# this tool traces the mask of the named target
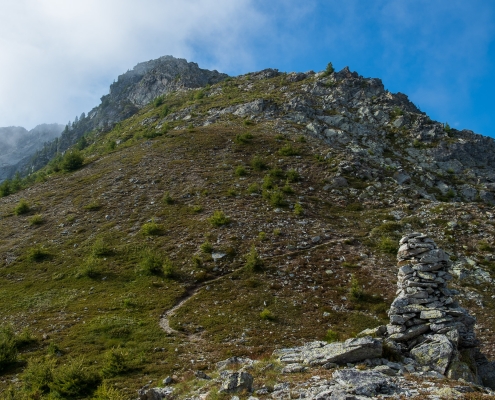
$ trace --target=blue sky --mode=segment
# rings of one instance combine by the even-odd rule
[[[495,90],[495,0],[458,1],[454,0],[347,0],[343,1],[243,0],[83,0],[5,0],[0,17],[0,126],[18,125],[30,128],[42,122],[66,122],[97,105],[114,79],[137,63],[169,54],[196,62],[203,68],[216,69],[234,75],[270,67],[286,71],[322,70],[330,60],[337,70],[347,66],[364,76],[381,78],[387,90],[406,93],[414,103],[433,118],[459,129],[469,129],[485,135],[495,136],[494,94]]]

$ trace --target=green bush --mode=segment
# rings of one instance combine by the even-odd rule
[[[162,234],[163,229],[162,229],[161,225],[157,224],[154,220],[151,221],[144,224],[143,225],[141,229],[142,234],[146,236],[151,236],[158,235]]]
[[[76,274],[76,278],[80,278],[85,277],[92,279],[96,279],[101,275],[100,262],[98,259],[93,256],[90,256],[82,263],[78,270]]]
[[[18,352],[17,350],[15,334],[13,328],[10,326],[4,326],[0,328],[0,371],[2,371],[9,367],[12,364],[17,361],[17,356]]]
[[[250,251],[246,257],[245,269],[250,272],[259,272],[263,271],[264,264],[262,260],[259,256],[254,246],[253,245]]]
[[[253,193],[258,193],[260,190],[259,185],[257,183],[253,183],[249,185],[247,189],[248,193],[252,194]]]
[[[193,207],[192,205],[192,210],[195,214],[199,213],[203,211],[203,207],[200,205],[194,205]]]
[[[128,400],[128,397],[122,392],[119,389],[112,387],[109,383],[105,382],[99,386],[93,395],[92,400]]]
[[[237,166],[235,170],[235,175],[239,177],[245,176],[247,175],[247,171],[244,166]]]
[[[32,225],[39,225],[43,224],[44,220],[42,215],[38,214],[35,215],[29,219],[29,224]]]
[[[93,201],[84,206],[83,208],[90,211],[96,211],[100,209],[101,208],[101,204],[96,200],[94,201]]]
[[[229,223],[230,223],[230,218],[223,213],[225,212],[221,211],[218,210],[214,212],[212,216],[208,219],[211,224],[217,227],[225,225]]]
[[[352,275],[351,280],[351,285],[349,291],[350,298],[354,301],[358,301],[362,299],[364,295],[364,291],[363,291],[362,287],[357,279],[354,275]]]
[[[236,135],[235,140],[234,138],[235,143],[240,144],[245,144],[250,143],[253,138],[253,135],[249,133],[243,133],[245,134],[240,134]]]
[[[256,171],[261,171],[267,168],[268,167],[266,163],[262,158],[258,156],[254,156],[251,160],[251,162],[250,163],[252,168]]]
[[[299,151],[292,146],[292,144],[288,143],[285,145],[280,149],[279,148],[278,154],[282,156],[294,156],[299,154]]]
[[[164,102],[164,96],[159,96],[155,98],[153,102],[154,107],[158,107],[161,106]]]
[[[280,168],[276,167],[278,168],[274,168],[269,171],[269,175],[275,178],[283,178],[284,176],[284,171]]]
[[[283,193],[279,190],[274,190],[276,191],[271,192],[270,197],[270,204],[274,207],[283,207],[287,204],[285,200],[284,199]]]
[[[330,329],[328,329],[325,335],[324,340],[329,343],[332,343],[338,341],[340,337],[340,335],[336,332]]]
[[[4,197],[9,195],[14,192],[13,191],[11,185],[11,181],[8,179],[7,179],[0,184],[0,197]]]
[[[294,191],[290,185],[288,179],[285,184],[282,188],[281,191],[287,194],[291,194],[295,192]]]
[[[287,180],[290,182],[296,182],[300,180],[300,176],[298,172],[294,169],[290,169],[287,173]]]
[[[49,386],[53,379],[53,373],[55,368],[56,362],[55,358],[49,357],[43,357],[41,358],[33,358],[28,361],[28,364],[21,375],[21,379],[23,383],[23,388],[30,394],[30,398],[40,398],[42,394],[45,394],[49,392]]]
[[[73,150],[65,153],[60,165],[63,170],[67,172],[75,171],[76,170],[82,167],[84,162],[84,156],[77,150]]]
[[[101,257],[108,256],[113,254],[113,250],[109,247],[104,238],[99,238],[92,244],[91,254],[96,257]]]
[[[304,210],[301,204],[300,203],[296,203],[294,206],[294,214],[299,216],[303,214],[304,212]]]
[[[69,360],[66,364],[60,366],[54,370],[53,379],[49,384],[50,390],[63,398],[72,398],[85,397],[91,393],[100,380],[97,374],[84,365],[84,360],[81,358]]]
[[[166,192],[163,197],[162,199],[163,203],[169,205],[174,204],[175,200],[172,197],[169,192]]]
[[[202,244],[201,244],[200,248],[203,253],[211,253],[213,252],[213,248],[212,244],[208,241],[206,241]]]
[[[398,245],[398,241],[386,236],[384,236],[380,238],[380,239],[377,246],[382,252],[389,254],[395,255],[397,252],[399,247]]]
[[[103,365],[101,370],[101,374],[104,378],[108,378],[116,376],[122,374],[126,372],[130,369],[129,366],[128,353],[123,351],[121,348],[113,348],[105,353]]]
[[[273,321],[276,319],[274,314],[267,308],[260,312],[260,318],[264,320]]]
[[[168,258],[164,260],[163,269],[163,273],[164,277],[170,279],[174,279],[178,277],[177,269],[176,268],[174,264]]]
[[[275,187],[275,183],[273,179],[270,175],[266,175],[263,180],[262,189],[265,190],[270,190],[274,188]]]
[[[139,264],[141,272],[147,275],[158,275],[163,274],[164,261],[162,256],[157,252],[150,249],[146,249],[143,253]]]
[[[19,203],[15,206],[14,210],[14,214],[16,215],[20,215],[28,213],[30,211],[30,207],[28,203],[25,199],[20,199]]]
[[[49,252],[41,246],[39,246],[28,249],[27,256],[28,261],[39,262],[44,261],[51,258],[52,256],[50,252]]]
[[[446,122],[444,125],[444,131],[448,133],[449,131],[450,133],[451,129],[450,125]]]

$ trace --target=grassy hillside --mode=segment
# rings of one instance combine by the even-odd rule
[[[3,376],[0,385],[4,398],[14,389],[14,398],[92,398],[96,386],[118,388],[126,399],[135,397],[136,390],[152,380],[156,384],[168,375],[189,379],[191,370],[210,369],[213,363],[232,355],[264,359],[278,346],[296,345],[311,339],[348,338],[364,329],[387,323],[386,311],[395,294],[396,270],[394,258],[400,234],[414,230],[426,231],[455,258],[466,255],[492,274],[491,242],[494,226],[491,208],[481,203],[439,203],[397,196],[385,172],[380,182],[347,176],[349,196],[330,186],[345,153],[306,134],[299,125],[278,120],[251,120],[227,114],[207,126],[197,126],[209,109],[257,99],[266,85],[284,85],[282,76],[255,84],[246,94],[232,81],[202,90],[173,94],[159,100],[105,134],[92,133],[85,138],[84,165],[72,173],[65,171],[60,160],[36,174],[37,183],[0,200],[0,316],[3,328],[1,347],[18,349],[18,356],[0,360]],[[462,283],[461,303],[478,316],[479,335],[489,355],[494,355],[493,321],[484,317],[492,312],[491,283]],[[282,95],[278,92],[263,97],[276,103]],[[376,193],[364,200],[357,195],[367,190]],[[164,320],[163,315],[183,300],[180,306]],[[175,113],[184,117],[162,121]]]

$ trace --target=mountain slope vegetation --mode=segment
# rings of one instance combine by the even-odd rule
[[[194,385],[193,370],[209,371],[215,362],[233,355],[266,360],[276,347],[297,345],[309,340],[352,337],[362,330],[387,323],[387,311],[396,289],[395,256],[401,234],[418,230],[425,232],[450,254],[457,272],[454,284],[461,304],[478,317],[477,334],[487,355],[494,357],[492,277],[495,272],[493,196],[493,140],[465,131],[456,131],[431,120],[401,94],[389,94],[378,79],[366,79],[346,69],[340,72],[285,74],[270,69],[194,89],[182,88],[159,97],[110,129],[87,132],[77,145],[28,178],[25,190],[0,198],[0,254],[0,316],[6,329],[3,341],[15,354],[1,363],[4,378],[0,384],[3,395],[18,398],[94,398],[111,387],[129,399],[150,380],[157,384],[168,374],[183,385],[177,389],[187,393]],[[69,154],[80,156],[81,168],[64,168]],[[264,384],[275,378],[263,375]]]

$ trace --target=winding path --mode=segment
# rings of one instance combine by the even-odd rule
[[[177,311],[182,305],[195,296],[199,293],[201,289],[213,283],[231,275],[239,269],[235,269],[235,270],[211,280],[207,281],[193,289],[187,292],[187,294],[179,300],[179,302],[170,309],[165,311],[161,316],[159,321],[159,325],[167,334],[186,335],[170,327],[170,318],[175,315]],[[284,257],[289,256],[305,251],[325,246],[330,244],[334,244],[342,241],[346,239],[340,238],[337,240],[331,240],[309,248],[305,249],[300,249],[292,252],[276,255],[266,257],[263,259],[270,259],[278,257]]]

